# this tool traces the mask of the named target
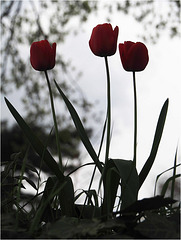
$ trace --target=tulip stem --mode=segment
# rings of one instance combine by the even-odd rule
[[[136,82],[135,73],[133,70],[133,80],[134,96],[134,153],[133,162],[136,168],[136,158],[137,142],[137,102],[136,87]]]
[[[105,60],[106,69],[107,79],[107,135],[106,146],[105,163],[106,164],[108,160],[109,156],[110,139],[110,135],[111,119],[111,101],[110,84],[110,76],[109,72],[108,59],[106,55]]]
[[[58,153],[60,168],[63,172],[62,163],[62,159],[61,155],[60,142],[59,136],[58,127],[56,119],[55,109],[54,105],[53,96],[50,83],[49,78],[46,70],[45,72],[44,70],[48,86],[50,97],[50,99],[52,111],[53,118],[55,130],[56,141]]]

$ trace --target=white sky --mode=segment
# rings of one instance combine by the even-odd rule
[[[180,39],[171,39],[166,36],[162,36],[155,45],[150,44],[146,44],[149,52],[149,61],[148,65],[144,71],[136,74],[138,106],[138,130],[137,161],[138,173],[140,171],[150,153],[155,130],[160,111],[165,100],[169,97],[169,108],[163,135],[155,162],[147,179],[140,192],[139,198],[153,196],[154,184],[157,175],[167,169],[173,166],[174,158],[177,145],[179,142],[180,132],[181,74],[181,48]],[[76,36],[72,34],[67,39],[65,43],[57,46],[57,51],[60,51],[67,59],[71,59],[73,64],[77,69],[82,71],[83,75],[79,81],[79,83],[84,93],[91,102],[100,101],[95,108],[95,110],[103,112],[102,117],[102,124],[104,121],[104,117],[106,110],[106,75],[104,63],[104,59],[100,57],[96,57],[89,48],[88,42],[93,28],[97,25],[105,22],[105,15],[103,11],[96,16],[92,14],[84,27],[84,31],[80,33]],[[131,160],[133,153],[133,95],[132,74],[123,70],[118,50],[116,54],[108,58],[110,67],[111,79],[112,112],[113,131],[110,152],[110,157]],[[126,41],[143,41],[137,36],[142,33],[143,29],[139,23],[135,22],[133,18],[119,13],[115,13],[111,22],[113,28],[117,25],[119,29],[118,43]],[[74,177],[75,189],[80,188],[85,188],[85,182],[90,181],[91,171],[87,173],[87,168],[78,171]],[[20,104],[17,94],[13,94],[9,98],[16,107]],[[4,104],[2,104],[2,118],[7,117],[12,119]],[[95,136],[100,130],[100,123],[95,132]],[[92,142],[97,150],[99,146],[94,142],[93,137]],[[85,161],[90,162],[91,160],[86,154]],[[82,149],[82,155],[85,156],[87,150]]]

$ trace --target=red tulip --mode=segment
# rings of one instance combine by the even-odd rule
[[[126,71],[132,71],[134,72],[139,71],[143,71],[147,65],[149,60],[148,52],[147,48],[143,43],[139,42],[133,43],[135,42],[128,41],[127,42],[121,43],[119,45],[119,50],[122,63],[123,67]]]
[[[43,41],[33,42],[30,49],[30,61],[33,68],[38,71],[45,71],[54,68],[55,64],[56,47],[56,43],[54,43],[53,42],[52,47],[47,40],[41,40]]]
[[[92,52],[97,56],[104,57],[114,55],[116,51],[117,47],[117,42],[118,32],[119,30],[117,26],[116,26],[114,30],[113,29],[111,24],[110,24],[104,23],[106,24],[101,24],[94,27],[92,32],[91,37],[89,41],[89,45]]]

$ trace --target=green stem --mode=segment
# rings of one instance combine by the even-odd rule
[[[109,156],[110,139],[110,135],[111,119],[111,101],[110,84],[110,78],[108,62],[107,55],[105,58],[106,71],[107,77],[107,133],[106,146],[105,163],[106,164],[108,160]]]
[[[46,70],[45,73],[45,74],[48,86],[50,97],[52,112],[54,124],[55,130],[56,141],[58,153],[60,168],[63,172],[62,161],[61,153],[60,144],[58,129],[58,125],[57,124],[55,110],[54,105],[53,96],[50,83],[49,78]]]
[[[136,83],[135,72],[133,72],[133,80],[134,96],[134,153],[133,162],[136,168],[136,153],[137,137],[137,102],[136,87]]]

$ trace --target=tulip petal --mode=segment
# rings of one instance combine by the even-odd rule
[[[38,71],[44,71],[52,69],[55,65],[56,47],[56,43],[53,43],[52,47],[47,40],[41,40],[43,41],[33,42],[30,49],[30,61],[33,68]]]
[[[119,44],[119,50],[122,63],[123,67],[126,71],[135,71],[133,72],[139,71],[143,71],[147,65],[149,60],[148,51],[146,47],[143,43],[139,42],[136,43],[129,41],[125,42],[123,43],[125,44]]]
[[[117,26],[114,30],[114,32],[111,24],[106,23],[104,24],[100,24],[93,28],[93,29],[90,40],[89,41],[89,45],[92,52],[97,56],[103,57],[108,56],[114,55],[116,51],[117,47],[118,28]]]

